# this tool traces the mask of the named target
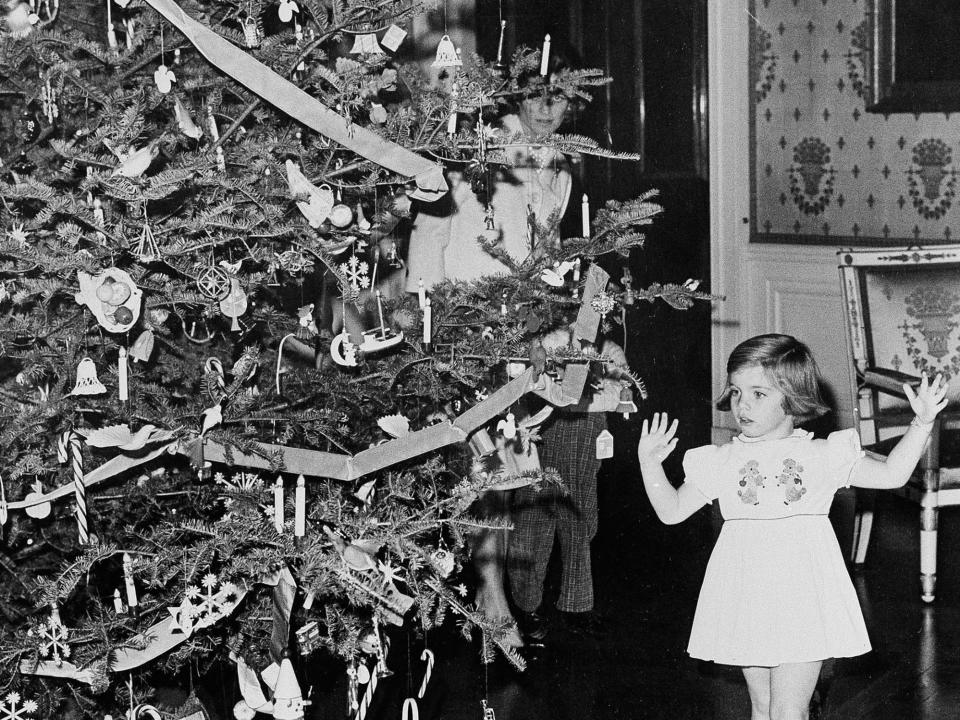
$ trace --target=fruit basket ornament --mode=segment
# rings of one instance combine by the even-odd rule
[[[142,292],[136,285],[128,273],[113,266],[96,275],[91,275],[83,271],[78,271],[78,279],[80,291],[74,295],[77,302],[88,307],[94,315],[101,326],[108,331],[114,333],[127,332],[136,322],[141,312]]]

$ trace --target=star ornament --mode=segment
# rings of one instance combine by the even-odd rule
[[[28,237],[23,224],[14,225],[12,229],[8,231],[8,238],[11,242],[15,242],[20,248],[26,248]]]

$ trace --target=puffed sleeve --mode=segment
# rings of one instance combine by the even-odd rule
[[[833,432],[826,438],[826,450],[825,465],[828,470],[828,476],[837,488],[849,487],[853,471],[858,462],[865,454],[861,447],[859,435],[854,428]]]
[[[717,462],[720,448],[712,445],[690,449],[686,452],[683,459],[684,482],[692,484],[698,491],[711,501],[719,497],[720,485],[720,475]]]

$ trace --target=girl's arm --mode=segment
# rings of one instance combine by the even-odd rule
[[[675,436],[678,425],[677,419],[670,424],[667,414],[655,413],[649,426],[647,420],[643,421],[640,440],[638,444],[638,455],[643,482],[648,496],[659,519],[666,524],[676,524],[688,518],[708,502],[707,498],[694,487],[685,483],[675,489],[666,477],[662,464],[676,446],[677,442]]]
[[[923,452],[937,414],[947,405],[946,396],[947,386],[940,374],[929,384],[925,373],[916,392],[907,384],[902,385],[916,417],[906,432],[884,461],[867,458],[862,459],[857,465],[851,478],[850,484],[857,487],[887,489],[900,487],[906,483],[916,466]]]

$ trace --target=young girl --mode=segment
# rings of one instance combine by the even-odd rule
[[[676,490],[666,477],[661,463],[676,446],[677,421],[658,413],[642,425],[638,454],[645,489],[660,520],[671,525],[682,521],[716,498],[725,521],[705,573],[688,646],[690,656],[742,667],[749,689],[753,720],[805,720],[824,658],[857,656],[871,649],[862,613],[827,514],[835,491],[841,487],[892,488],[904,485],[918,462],[937,414],[945,407],[946,385],[939,374],[930,384],[925,376],[916,392],[906,384],[904,390],[916,418],[884,463],[865,457],[854,429],[841,430],[822,440],[794,427],[827,411],[821,395],[818,368],[807,347],[791,336],[768,333],[737,345],[727,363],[728,382],[716,406],[731,412],[741,433],[726,445],[694,448],[683,457],[684,481]]]

